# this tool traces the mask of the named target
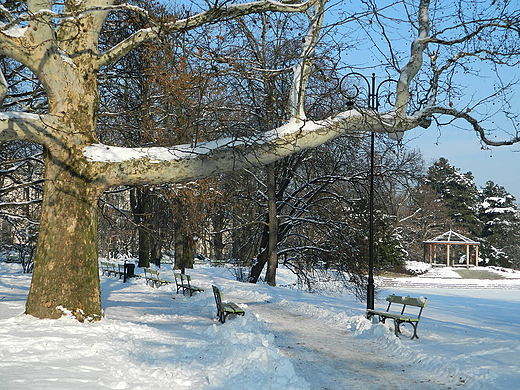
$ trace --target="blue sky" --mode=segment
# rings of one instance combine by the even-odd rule
[[[509,66],[477,58],[463,61],[464,67],[456,67],[453,75],[446,73],[446,79],[441,80],[441,89],[435,104],[442,105],[453,104],[455,108],[464,111],[469,108],[473,117],[488,131],[493,131],[497,136],[492,140],[507,140],[520,126],[520,117],[515,117],[515,112],[520,115],[516,102],[520,100],[520,76],[517,66]],[[458,120],[449,125],[451,119],[442,118],[444,124],[440,130],[434,123],[427,129],[420,128],[407,132],[403,141],[408,147],[421,149],[427,166],[437,159],[444,156],[454,166],[465,172],[471,171],[476,185],[481,188],[490,180],[503,187],[520,201],[520,145],[483,149],[478,137],[467,122]],[[385,36],[376,23],[359,24],[359,28],[352,30],[345,27],[344,40],[358,39],[357,45],[344,52],[344,60],[349,66],[360,64],[359,71],[369,77],[372,71],[376,72],[378,82],[387,77],[385,70],[391,72],[387,75],[396,80],[398,76],[393,68],[388,66],[388,59],[396,59],[400,66],[404,65],[409,58],[410,42],[418,33],[407,21],[406,10],[400,7],[405,3],[396,2],[394,7],[385,8],[381,14],[387,17],[379,19],[385,23]],[[431,4],[430,14],[435,31],[456,24],[460,15],[458,9],[459,3],[440,0]],[[465,45],[455,48],[450,47],[439,49],[432,43],[429,50],[438,50],[439,55],[437,67],[441,67],[454,54],[454,50],[466,50]],[[339,11],[335,13],[331,11],[331,19],[335,15],[348,15],[356,10],[361,5],[360,1],[345,1],[337,3]],[[447,29],[443,37],[447,39],[460,37],[464,30]],[[468,9],[468,18],[472,18],[472,12],[486,12],[486,5],[482,3],[482,9]],[[509,4],[511,12],[516,8],[517,4],[513,1]],[[427,76],[428,59],[425,55],[424,68]],[[390,3],[382,1],[376,3],[381,7]],[[490,16],[495,15],[494,9],[489,6]],[[406,9],[412,13],[417,10],[412,6]],[[389,52],[388,45],[392,45],[392,56]],[[417,5],[417,1],[406,3]],[[501,88],[505,88],[505,92],[499,93]],[[490,45],[499,43],[490,41]],[[423,75],[423,83],[427,77]]]
[[[443,127],[440,131],[433,125],[428,129],[419,128],[407,132],[403,141],[408,147],[421,149],[427,166],[430,166],[433,161],[444,156],[452,165],[458,168],[463,172],[471,171],[474,177],[475,184],[480,188],[489,180],[504,187],[507,191],[516,197],[518,203],[520,203],[520,145],[497,147],[483,150],[476,134],[471,131],[467,131],[451,126]]]

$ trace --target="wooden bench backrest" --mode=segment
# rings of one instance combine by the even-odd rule
[[[212,285],[213,291],[217,305],[220,306],[221,306],[222,302],[222,294],[221,292],[216,286]]]
[[[155,270],[147,268],[144,268],[144,271],[146,276],[152,278],[156,278],[157,280],[159,276],[159,272]]]
[[[188,285],[188,288],[190,288],[190,284],[191,278],[189,275],[180,273],[180,276],[181,280],[181,284],[184,286]],[[187,285],[186,283],[187,281]]]
[[[428,300],[427,298],[419,297],[420,298],[415,298],[408,296],[401,296],[393,295],[394,294],[387,296],[386,300],[390,303],[394,303],[401,304],[408,306],[414,306],[422,308],[426,307]]]

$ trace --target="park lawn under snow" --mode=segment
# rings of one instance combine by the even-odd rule
[[[189,272],[196,284],[205,288],[205,292],[188,297],[175,293],[175,286],[169,285],[157,289],[146,286],[143,279],[132,279],[127,284],[114,277],[101,276],[105,318],[97,323],[81,324],[73,319],[39,320],[22,314],[31,276],[22,274],[20,265],[0,263],[0,389],[148,389],[165,388],[188,389],[302,389],[342,390],[347,389],[520,389],[520,281],[514,273],[501,288],[489,288],[488,281],[456,278],[451,269],[445,269],[436,277],[400,278],[395,287],[381,288],[377,307],[384,307],[384,296],[389,293],[428,297],[429,301],[419,325],[419,340],[393,336],[392,323],[374,324],[364,318],[364,304],[346,293],[325,295],[310,294],[289,288],[294,280],[287,271],[279,270],[279,287],[238,283],[227,268],[199,266]],[[241,305],[246,311],[246,316],[229,319],[224,325],[217,322],[211,284],[219,285],[225,297]],[[174,280],[171,268],[164,264],[160,276]],[[428,279],[423,288],[409,288],[411,281]],[[480,287],[465,289],[461,280]],[[456,289],[445,280],[460,281]]]

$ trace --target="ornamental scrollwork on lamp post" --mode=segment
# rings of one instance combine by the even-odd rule
[[[392,82],[397,82],[392,79],[386,79],[377,84],[375,72],[370,79],[357,72],[352,72],[345,75],[341,80],[339,86],[340,92],[347,100],[347,108],[352,109],[356,108],[377,111],[379,110],[382,87],[386,87]],[[367,309],[374,309],[375,288],[374,287],[374,212],[373,208],[374,196],[374,154],[375,136],[373,131],[370,131],[370,175],[369,198],[369,243],[368,266],[367,295]],[[396,91],[385,90],[384,100],[385,104],[392,104],[390,98]],[[398,132],[394,133],[389,133],[390,139],[399,140],[402,138],[403,133]]]

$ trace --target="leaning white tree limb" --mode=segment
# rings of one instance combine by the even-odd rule
[[[379,113],[372,111],[362,111],[351,109],[331,118],[319,121],[304,121],[294,118],[285,125],[262,134],[241,139],[237,138],[200,143],[195,147],[184,145],[168,148],[120,148],[99,144],[87,146],[84,150],[85,157],[96,166],[96,171],[102,172],[98,179],[103,186],[150,184],[157,184],[169,181],[183,181],[206,177],[218,173],[267,164],[297,152],[316,147],[343,134],[364,132],[368,130],[379,132],[405,131],[425,124],[426,115],[408,116],[404,120],[393,113]]]
[[[8,90],[8,85],[4,75],[2,71],[0,69],[0,106],[2,106],[4,101],[7,96]]]
[[[309,27],[306,35],[303,40],[302,51],[299,62],[294,69],[293,79],[289,96],[289,116],[298,120],[306,120],[305,109],[305,97],[306,89],[313,65],[313,57],[322,27],[326,1],[322,0],[318,0],[313,10],[313,14],[310,20]]]
[[[395,110],[398,114],[404,117],[408,107],[410,96],[410,84],[421,68],[423,64],[423,60],[424,52],[427,48],[430,31],[430,27],[429,10],[430,0],[421,0],[419,5],[418,18],[419,29],[418,30],[418,35],[411,44],[409,61],[400,72],[400,76],[398,80],[396,95]]]

